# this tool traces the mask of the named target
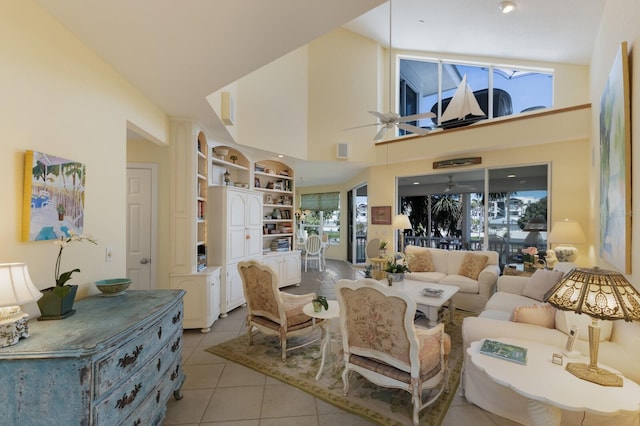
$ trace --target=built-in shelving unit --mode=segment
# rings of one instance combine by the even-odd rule
[[[224,186],[228,184],[225,181],[225,173],[228,173],[229,185],[238,187],[247,188],[251,188],[250,177],[250,162],[245,155],[232,147],[224,146],[216,146],[211,149],[211,162],[209,186]]]
[[[268,254],[272,252],[284,252],[292,250],[293,246],[294,224],[294,178],[292,169],[284,163],[270,160],[256,162],[254,166],[254,189],[262,193],[263,199],[263,254]]]

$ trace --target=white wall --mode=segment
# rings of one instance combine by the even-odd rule
[[[96,280],[125,276],[125,238],[126,228],[125,205],[126,132],[128,121],[159,141],[168,141],[168,120],[162,112],[31,0],[3,2],[0,21],[0,140],[3,154],[0,158],[0,179],[4,184],[2,190],[4,206],[0,223],[0,262],[26,262],[36,287],[45,288],[54,284],[54,266],[58,248],[51,242],[20,242],[23,193],[24,150],[35,150],[81,162],[86,165],[85,231],[100,240],[98,246],[82,243],[64,250],[61,271],[80,267],[81,271],[73,276],[72,283],[81,284],[80,298],[95,288],[90,284]],[[113,248],[113,262],[105,262],[105,247]]]

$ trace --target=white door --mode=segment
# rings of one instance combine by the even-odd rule
[[[153,205],[154,201],[155,171],[154,165],[128,165],[127,171],[127,277],[132,280],[131,289],[140,290],[148,290],[155,289],[154,244],[153,225],[155,218]]]

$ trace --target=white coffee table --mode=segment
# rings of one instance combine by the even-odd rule
[[[330,331],[330,320],[339,317],[339,313],[340,311],[338,302],[335,300],[327,300],[329,306],[328,310],[323,309],[319,312],[315,312],[311,302],[303,306],[303,313],[313,318],[319,319],[323,319],[320,325],[324,330],[324,338],[321,347],[321,362],[318,373],[315,378],[319,380],[322,374],[325,361],[326,352],[331,340]]]
[[[510,388],[529,399],[528,409],[533,425],[559,425],[561,421],[561,409],[572,411],[583,411],[606,415],[640,413],[640,385],[623,377],[623,387],[603,386],[580,379],[565,370],[566,358],[563,366],[552,364],[552,353],[561,353],[561,348],[551,346],[535,342],[508,338],[495,338],[494,340],[527,348],[527,364],[523,365],[481,354],[480,348],[484,340],[473,342],[467,351],[474,365],[485,372],[494,382]],[[571,362],[590,362],[586,357],[578,360],[572,357]],[[601,366],[616,373],[617,371],[607,366]]]
[[[447,303],[450,311],[450,322],[453,318],[455,308],[452,297],[459,291],[459,287],[413,280],[404,279],[403,281],[393,283],[392,287],[408,294],[417,302],[417,310],[425,314],[429,321],[429,327],[435,327],[438,323],[438,314],[443,305]],[[434,297],[425,296],[422,292],[424,288],[439,289],[443,290],[441,295]]]

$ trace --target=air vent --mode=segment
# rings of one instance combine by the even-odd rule
[[[337,143],[337,149],[336,158],[339,159],[348,159],[349,155],[348,150],[348,143]]]

